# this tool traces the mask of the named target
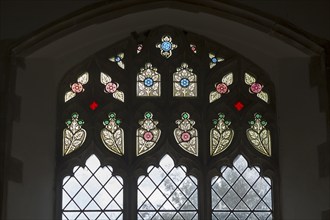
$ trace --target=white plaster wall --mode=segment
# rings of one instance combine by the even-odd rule
[[[9,182],[8,199],[8,219],[13,220],[23,219],[40,220],[52,219],[54,215],[54,192],[55,148],[60,146],[55,146],[56,122],[56,99],[57,85],[65,72],[91,54],[127,36],[134,30],[139,31],[148,29],[163,24],[167,24],[182,28],[208,37],[232,49],[248,58],[268,72],[276,87],[278,114],[280,160],[281,176],[281,203],[284,220],[314,220],[321,219],[321,210],[329,208],[329,188],[318,177],[317,146],[326,140],[324,114],[319,112],[318,105],[318,96],[316,88],[310,88],[308,68],[309,57],[290,46],[259,31],[225,19],[202,13],[193,13],[170,9],[158,9],[129,15],[100,24],[93,25],[50,44],[26,58],[27,64],[26,69],[20,71],[17,77],[16,94],[22,97],[21,114],[21,120],[14,124],[13,137],[12,156],[22,160],[24,164],[22,184]]]

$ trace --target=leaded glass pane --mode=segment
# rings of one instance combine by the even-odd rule
[[[75,167],[73,176],[67,176],[63,179],[62,194],[62,219],[86,219],[91,220],[98,219],[102,220],[113,219],[123,219],[122,215],[123,209],[123,181],[121,177],[112,175],[112,167],[110,166],[101,167],[98,159],[95,155],[91,155],[86,162],[85,167]]]
[[[260,176],[260,169],[256,167],[249,168],[247,162],[243,156],[239,155],[235,160],[233,164],[233,168],[223,167],[221,169],[222,176],[216,176],[211,180],[212,192],[212,219],[257,219],[261,220],[272,219],[272,201],[271,197],[272,191],[272,186],[270,178]]]
[[[225,120],[225,116],[222,112],[218,114],[218,119],[214,119],[213,122],[214,126],[215,127],[210,130],[210,156],[214,156],[219,154],[228,148],[231,143],[232,140],[234,135],[234,130],[228,127],[231,123],[231,121],[227,120]]]
[[[194,128],[195,121],[191,119],[190,118],[190,114],[184,111],[181,115],[181,119],[175,121],[178,126],[179,127],[174,130],[174,136],[176,141],[182,149],[193,155],[198,156],[198,133],[197,129]]]
[[[193,73],[193,69],[189,68],[187,63],[183,63],[182,62],[181,67],[177,68],[175,73],[173,75],[173,96],[178,97],[196,97],[197,95],[197,75]]]
[[[100,135],[103,143],[106,148],[116,154],[120,155],[120,156],[124,155],[124,131],[121,127],[120,129],[121,120],[116,118],[116,114],[114,112],[110,112],[108,115],[108,119],[104,120],[103,123],[104,127],[101,131]]]
[[[66,102],[75,97],[77,93],[78,94],[81,93],[85,91],[84,86],[89,80],[89,74],[90,73],[86,72],[82,74],[78,77],[78,78],[76,82],[72,84],[70,84],[70,90],[65,93],[64,100]]]
[[[140,71],[137,76],[137,86],[136,84],[137,90],[137,96],[160,96],[161,94],[161,75],[157,72],[157,68],[154,68],[151,63],[145,63],[145,68],[141,68]]]
[[[139,156],[149,151],[155,146],[159,139],[161,134],[161,130],[157,127],[158,121],[153,119],[153,114],[150,112],[146,112],[144,115],[144,119],[139,121],[140,126],[141,127],[137,129],[136,134],[136,155]]]
[[[187,220],[192,219],[198,219],[198,201],[197,180],[195,177],[186,175],[186,168],[182,166],[175,167],[173,159],[169,155],[165,155],[161,160],[158,168],[151,166],[148,169],[148,176],[140,176],[138,179],[138,202],[137,206],[138,212],[138,219],[183,219]]]
[[[256,150],[265,155],[269,157],[271,157],[271,137],[270,130],[266,129],[267,121],[263,120],[262,119],[262,115],[258,113],[254,113],[254,120],[249,121],[250,126],[251,127],[246,130],[246,134],[248,139],[250,143]]]
[[[70,119],[65,122],[67,126],[68,127],[63,130],[63,156],[67,155],[80,148],[83,144],[86,138],[87,133],[85,129],[81,128],[84,123],[84,121],[80,119],[79,118],[79,114],[75,112],[76,113],[72,113],[71,117],[71,121]]]

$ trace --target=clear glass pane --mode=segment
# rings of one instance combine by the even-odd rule
[[[159,168],[154,167],[152,166],[148,168],[148,175],[139,177],[138,182],[138,219],[198,219],[198,214],[197,210],[198,206],[197,181],[195,177],[186,175],[186,168],[182,167],[175,167],[173,159],[168,155],[166,155],[161,159]]]
[[[63,178],[62,201],[62,219],[114,219],[122,219],[123,199],[123,182],[121,177],[116,176],[112,176],[112,169],[110,166],[100,167],[100,162],[95,155],[92,155],[87,159],[85,167],[76,167],[74,175]],[[111,212],[104,212],[105,209]]]
[[[260,176],[260,167],[255,167],[249,168],[247,162],[243,156],[239,155],[233,162],[233,167],[223,167],[220,169],[222,176],[213,177],[211,182],[212,192],[211,190],[212,202],[212,208],[213,210],[212,219],[256,219],[261,220],[272,219],[272,197],[271,199],[272,191],[271,182],[270,178]]]

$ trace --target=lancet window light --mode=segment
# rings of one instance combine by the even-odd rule
[[[279,217],[278,202],[278,173],[276,137],[276,119],[274,89],[266,73],[251,62],[222,45],[199,35],[167,26],[163,26],[149,31],[135,34],[94,54],[87,60],[76,66],[66,74],[60,85],[58,103],[59,107],[57,157],[57,208],[55,219],[237,219],[274,219]]]

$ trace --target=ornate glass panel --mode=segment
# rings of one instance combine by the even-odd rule
[[[186,175],[187,169],[183,166],[175,167],[173,160],[169,155],[165,155],[161,160],[158,168],[151,166],[148,169],[148,176],[140,176],[138,179],[138,202],[137,206],[138,212],[138,220],[161,219],[170,219],[183,220],[198,219],[198,199],[197,180],[195,177]]]
[[[103,125],[106,127],[101,130],[100,136],[103,143],[110,151],[121,156],[124,155],[124,131],[123,129],[119,127],[121,123],[121,120],[116,118],[116,114],[112,112],[108,114],[108,119],[103,121]]]
[[[116,55],[117,56],[111,57],[108,59],[112,62],[118,63],[117,64],[120,68],[125,69],[125,65],[123,61],[124,55],[124,53],[120,53]]]
[[[176,120],[176,124],[179,126],[174,131],[174,135],[175,139],[181,148],[188,152],[189,153],[198,156],[198,130],[193,127],[195,123],[195,121],[190,119],[190,117],[189,113],[185,112],[184,111],[181,115],[181,120]]]
[[[137,76],[137,96],[160,96],[161,94],[161,85],[160,87],[161,79],[161,75],[157,72],[157,68],[152,67],[152,63],[145,63],[145,68],[141,68],[140,72]]]
[[[82,128],[83,123],[84,125],[84,120],[79,120],[79,114],[77,113],[73,113],[71,119],[66,121],[67,129],[66,127],[63,131],[63,156],[67,155],[76,150],[82,146],[86,138],[87,133],[85,132],[87,131]]]
[[[225,116],[222,112],[218,114],[218,119],[213,119],[214,128],[211,129],[210,134],[210,155],[213,156],[217,155],[227,149],[231,143],[232,140],[234,135],[234,130],[228,127],[231,123],[230,121],[226,120],[225,121]]]
[[[161,130],[157,127],[158,121],[154,120],[153,118],[153,114],[150,112],[146,112],[144,115],[144,119],[139,121],[139,123],[141,127],[137,129],[136,136],[136,155],[139,156],[149,151],[155,146],[159,139],[161,134]]]
[[[190,48],[192,52],[196,54],[197,52],[197,46],[194,44],[190,44]]]
[[[249,92],[252,94],[256,94],[258,98],[259,98],[264,101],[264,102],[269,103],[269,100],[268,93],[267,93],[263,91],[262,90],[264,86],[260,83],[257,83],[255,78],[251,75],[247,73],[245,73],[244,80],[245,78],[245,83],[250,86],[249,88]]]
[[[271,138],[270,131],[265,128],[266,124],[267,126],[267,121],[263,120],[261,120],[262,116],[260,114],[256,113],[254,115],[254,120],[250,121],[249,122],[249,123],[251,127],[245,131],[248,139],[250,143],[256,150],[265,155],[269,157],[271,156]]]
[[[224,59],[220,57],[216,57],[214,53],[209,53],[209,55],[210,61],[209,66],[211,70],[214,66],[216,66],[217,63],[224,61]]]
[[[86,72],[84,73],[78,77],[77,82],[74,83],[70,85],[71,90],[66,92],[64,97],[64,101],[66,102],[75,97],[77,93],[78,94],[84,92],[84,87],[82,86],[89,82],[89,74],[90,73]]]
[[[228,87],[229,86],[233,83],[233,73],[229,73],[224,76],[223,77],[221,83],[219,83],[219,82],[215,84],[215,91],[210,92],[209,98],[209,102],[211,103],[215,101],[220,98],[221,98],[221,95],[229,93],[230,91]]]
[[[143,47],[143,44],[138,44],[137,47],[137,54],[138,54],[142,51]]]
[[[121,177],[112,175],[113,171],[111,166],[107,166],[101,167],[98,159],[95,155],[91,155],[86,162],[85,167],[76,166],[73,170],[74,174],[71,176],[67,176],[63,179],[62,192],[62,220],[88,219],[92,220],[119,219],[123,219],[123,181]]]
[[[225,166],[221,168],[221,176],[214,176],[211,182],[212,192],[212,219],[221,220],[237,219],[242,220],[247,219],[272,220],[272,183],[270,178],[260,176],[260,167],[253,167],[249,168],[247,162],[243,156],[239,155],[234,161],[232,168]]]
[[[173,96],[178,97],[196,97],[197,95],[197,76],[193,73],[193,69],[189,68],[187,64],[186,63],[182,63],[181,65],[173,75]]]
[[[112,94],[114,98],[122,102],[124,102],[124,93],[122,91],[118,90],[119,86],[119,83],[113,82],[111,77],[108,75],[102,72],[101,72],[100,76],[100,80],[103,85],[105,85],[105,87],[104,92],[107,93]]]
[[[167,58],[171,57],[172,53],[172,50],[176,49],[178,46],[172,42],[172,40],[171,36],[165,35],[161,38],[161,41],[163,42],[156,44],[156,48],[159,48],[161,52],[161,55]]]

